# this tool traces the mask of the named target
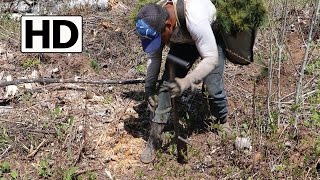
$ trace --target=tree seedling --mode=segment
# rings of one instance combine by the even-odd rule
[[[11,166],[9,162],[4,162],[0,164],[0,169],[2,173],[10,173],[11,170]]]

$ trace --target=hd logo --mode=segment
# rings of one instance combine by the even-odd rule
[[[58,53],[56,52],[65,53],[73,53],[82,52],[82,45],[83,41],[82,32],[82,16],[22,16],[21,21],[21,52],[26,53]]]

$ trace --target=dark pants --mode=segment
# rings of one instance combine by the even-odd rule
[[[219,62],[216,68],[205,77],[203,81],[203,93],[208,100],[211,115],[218,119],[223,123],[227,115],[227,105],[226,94],[224,88],[223,76],[224,68],[225,57],[222,48],[218,45],[219,57]],[[170,96],[169,92],[165,91],[159,93],[159,103],[156,109],[154,118],[152,120],[153,122],[162,123],[167,123],[170,114],[171,106]],[[185,44],[172,44],[169,53],[193,64],[199,57],[198,51],[195,45]],[[190,69],[179,68],[179,66],[175,66],[175,71],[176,77],[182,78],[185,77]],[[163,82],[169,81],[169,64],[166,60],[165,70],[162,78]],[[160,84],[160,89],[164,85]]]

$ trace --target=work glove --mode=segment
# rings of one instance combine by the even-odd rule
[[[195,83],[191,82],[189,78],[187,77],[183,78],[175,78],[175,81],[171,82],[167,82],[165,85],[169,91],[171,96],[171,98],[179,96],[187,89],[188,89],[190,86],[192,90],[194,90],[196,85]]]
[[[218,63],[218,53],[216,52],[215,56],[210,56],[205,58],[198,64],[194,70],[183,78],[175,78],[175,82],[170,82],[165,85],[166,90],[169,90],[172,98],[178,96],[180,96],[184,91],[190,87],[193,91],[196,87],[196,84],[200,83],[216,66]]]
[[[157,95],[155,91],[150,88],[146,88],[145,91],[145,101],[147,102],[148,108],[151,112],[155,112],[155,110],[157,106],[159,100]]]

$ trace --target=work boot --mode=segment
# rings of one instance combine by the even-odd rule
[[[218,131],[218,135],[222,137],[223,136],[228,137],[232,137],[233,133],[232,129],[227,121],[225,122],[224,123],[219,125]]]
[[[229,124],[227,120],[227,117],[220,119],[218,119],[212,116],[211,115],[208,119],[214,124],[214,129],[216,129],[219,136],[232,137],[233,133],[233,131]]]
[[[161,134],[164,128],[164,124],[159,123],[151,122],[151,128],[150,133],[147,144],[140,157],[141,162],[148,164],[154,160],[156,156],[156,152],[161,146]]]

